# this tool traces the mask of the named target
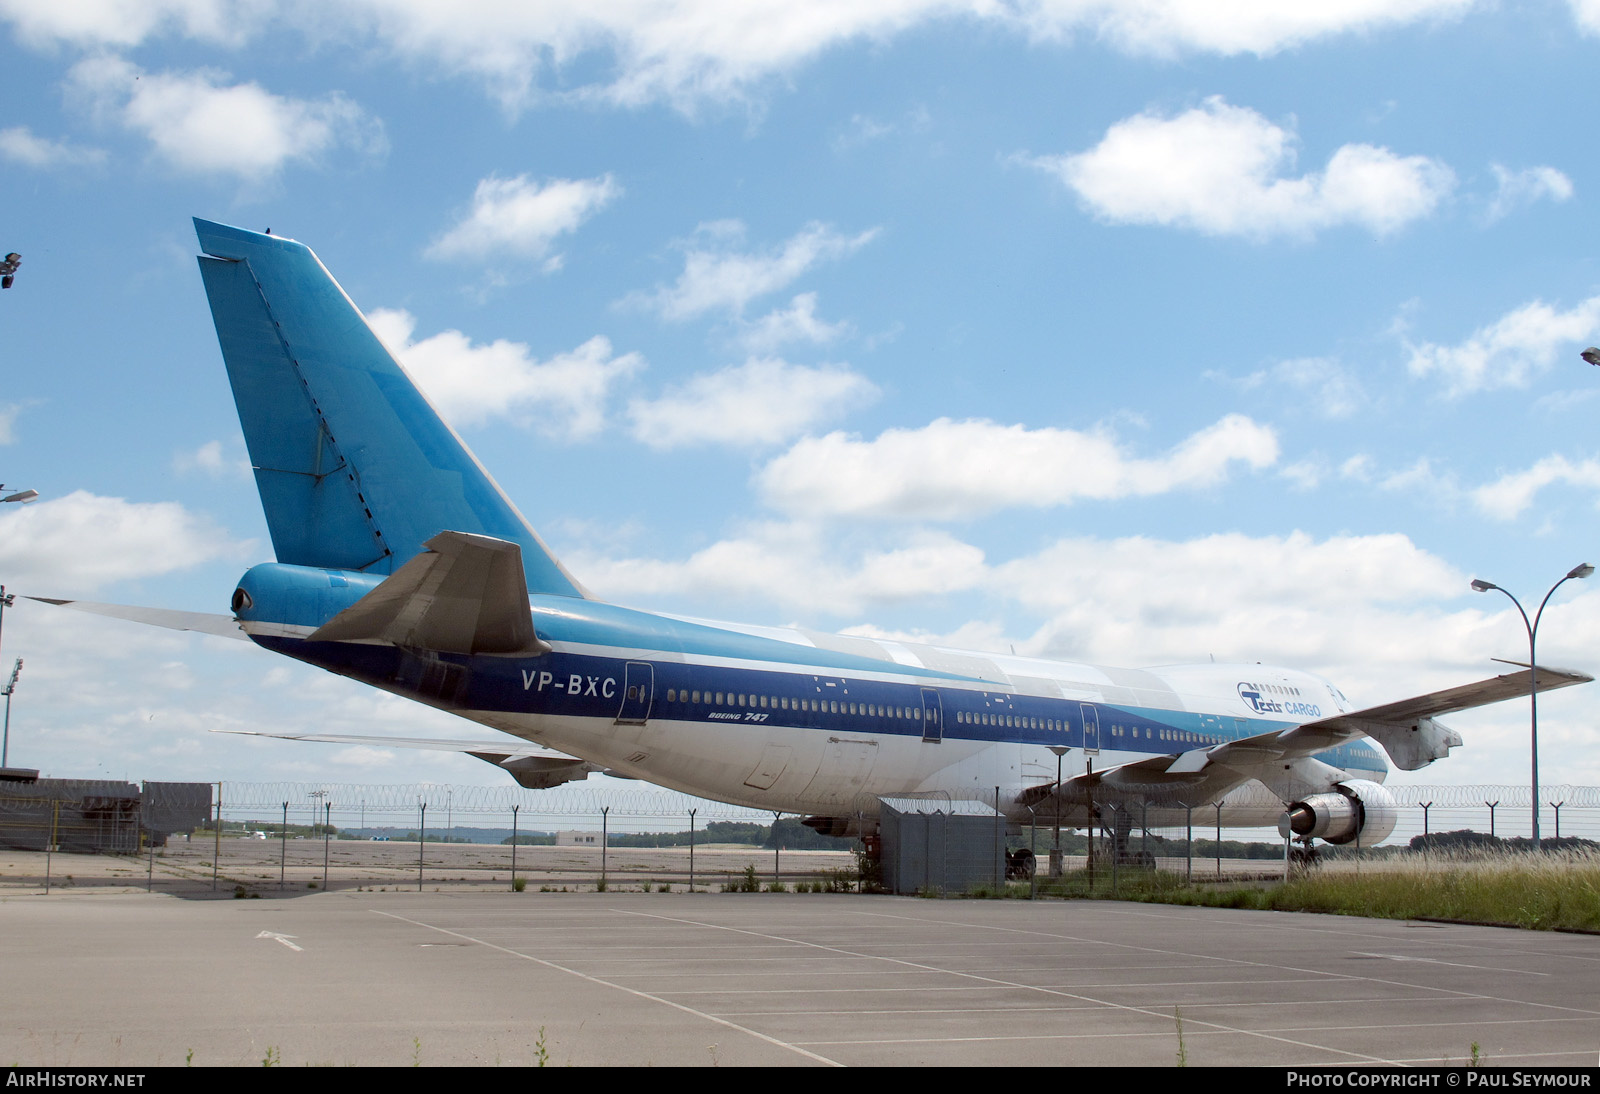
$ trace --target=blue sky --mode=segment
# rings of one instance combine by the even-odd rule
[[[1526,647],[1509,602],[1468,591],[1483,576],[1532,600],[1596,549],[1600,456],[1592,439],[1600,375],[1576,355],[1600,338],[1594,114],[1600,2],[1007,2],[515,4],[369,0],[324,8],[286,0],[0,1],[2,248],[25,256],[15,287],[1,295],[0,478],[45,496],[0,514],[0,579],[13,591],[222,611],[239,572],[271,555],[194,261],[193,215],[292,236],[312,246],[574,573],[601,596],[642,607],[1131,665],[1233,658],[1321,670],[1363,704],[1466,681]],[[220,739],[209,728],[470,735],[473,728],[244,647],[19,607],[7,613],[2,657],[25,657],[11,759],[57,773],[169,778],[495,781],[497,773],[469,759]],[[1420,781],[1520,783],[1526,770],[1526,707],[1513,704],[1455,719],[1469,746]],[[1548,782],[1600,783],[1594,687],[1543,703],[1541,766]],[[1542,659],[1595,671],[1600,589],[1572,582],[1546,616]]]

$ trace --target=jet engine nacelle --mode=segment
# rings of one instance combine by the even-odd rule
[[[1359,840],[1362,846],[1376,845],[1392,833],[1397,823],[1397,805],[1392,795],[1380,785],[1366,780],[1350,780],[1336,785],[1332,791],[1311,796],[1288,807],[1288,816],[1291,829],[1298,838],[1322,838],[1330,844],[1343,845]]]

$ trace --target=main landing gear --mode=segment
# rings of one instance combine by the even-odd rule
[[[1036,870],[1036,858],[1034,852],[1026,847],[1013,851],[1008,851],[1006,857],[1006,880],[1015,880],[1026,881],[1032,879]]]

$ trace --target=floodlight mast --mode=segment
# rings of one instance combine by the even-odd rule
[[[9,716],[11,696],[15,688],[22,664],[20,657],[16,662],[8,684],[3,692],[6,702],[4,737],[0,737],[0,769],[7,766],[9,730]],[[40,496],[37,490],[25,489],[20,491],[15,491],[6,496],[0,496],[0,504],[9,503],[25,504],[34,501]],[[7,593],[4,585],[0,583],[0,637],[3,637],[3,622],[5,608],[14,604],[15,594]],[[0,494],[4,494],[7,488],[5,484],[0,483]],[[7,255],[6,262],[19,257],[15,255]],[[9,274],[7,280],[9,288]]]
[[[3,638],[3,623],[5,608],[14,604],[15,594],[6,592],[4,584],[0,584],[0,638]],[[0,751],[0,767],[4,767],[3,756],[3,751]],[[6,693],[9,703],[9,692]]]
[[[0,735],[0,768],[8,767],[9,725],[9,717],[11,705],[11,698],[15,690],[23,663],[23,659],[17,658],[10,679],[3,693],[6,700],[3,735]]]
[[[1513,602],[1523,620],[1529,643],[1530,691],[1530,743],[1531,765],[1531,826],[1533,845],[1537,850],[1540,846],[1538,749],[1537,736],[1537,677],[1536,638],[1543,611],[1556,590],[1568,580],[1588,578],[1595,571],[1592,565],[1584,563],[1572,569],[1546,593],[1531,623],[1519,600],[1507,590],[1491,582],[1475,578],[1471,583],[1472,589],[1477,592],[1500,591]],[[1585,360],[1591,352],[1600,357],[1599,351],[1585,351]]]

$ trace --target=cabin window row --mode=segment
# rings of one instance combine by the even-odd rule
[[[1042,719],[1036,717],[986,712],[957,712],[957,723],[989,726],[1003,728],[1015,728],[1061,732],[1066,732],[1069,727],[1065,721],[1054,719]]]
[[[1302,694],[1301,689],[1291,686],[1260,683],[1253,683],[1252,687],[1259,692],[1289,696],[1298,697]]]
[[[667,702],[760,709],[768,709],[895,718],[906,720],[921,720],[924,714],[920,707],[889,706],[833,700],[793,698],[786,696],[758,695],[668,688],[666,694]]]
[[[807,699],[779,696],[669,688],[666,692],[667,702],[747,708],[894,718],[916,721],[923,720],[923,709],[916,707],[891,706],[835,700]],[[1071,728],[1065,720],[988,712],[957,712],[956,718],[959,724],[1065,733]],[[1135,738],[1192,743],[1215,743],[1217,739],[1185,731],[1145,729],[1114,725],[1109,727],[1114,737],[1130,736]]]
[[[1118,724],[1110,726],[1112,737],[1131,737],[1137,739],[1199,744],[1214,744],[1222,741],[1220,737],[1192,732],[1169,729],[1155,729],[1125,726]]]

